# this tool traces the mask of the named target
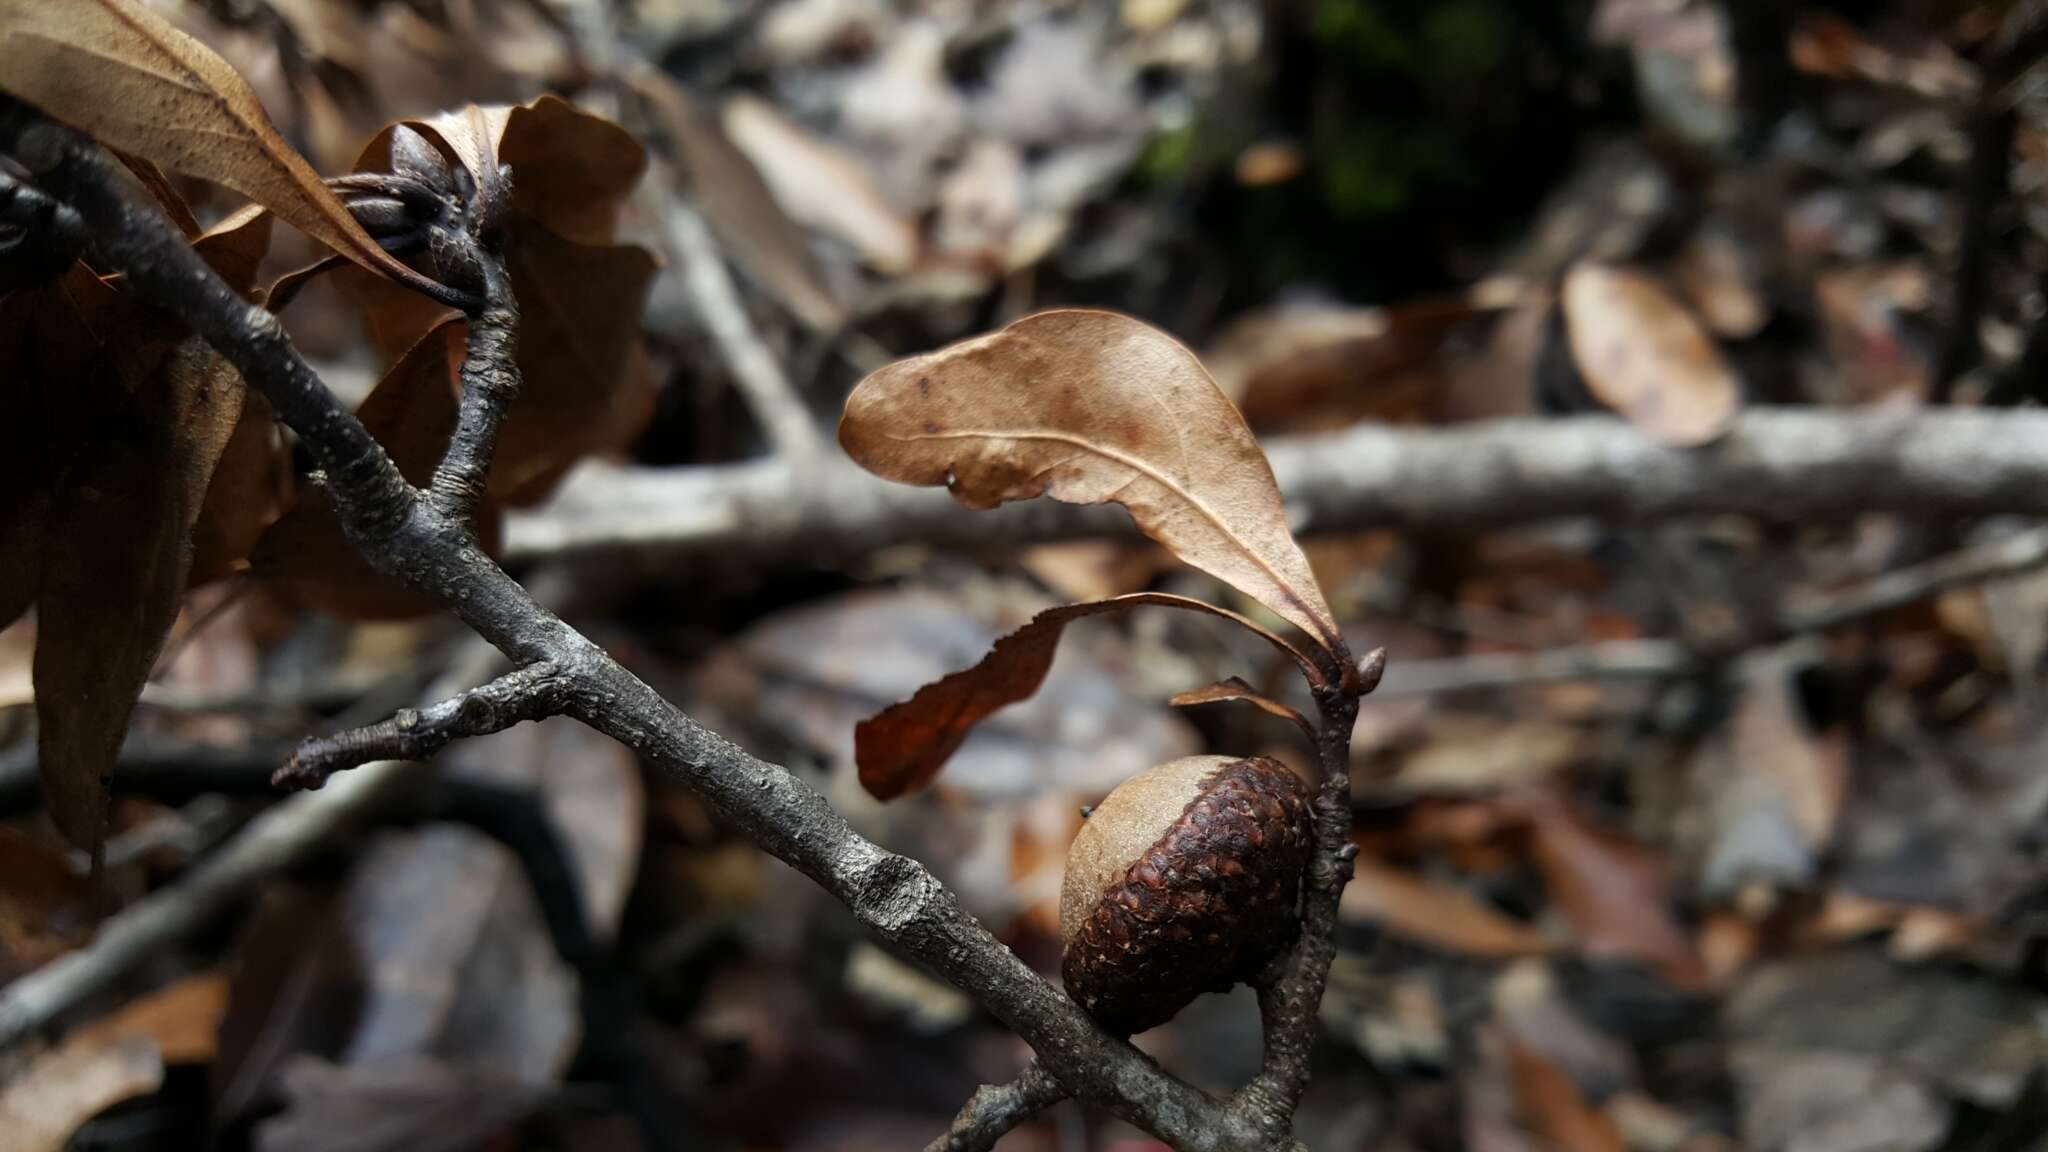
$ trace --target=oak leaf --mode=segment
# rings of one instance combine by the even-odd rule
[[[135,700],[176,616],[191,554],[191,531],[214,469],[242,407],[243,382],[212,350],[78,264],[59,282],[10,297],[0,309],[0,358],[18,373],[6,396],[6,477],[13,504],[0,520],[6,558],[0,561],[0,611],[9,620],[34,603],[39,627],[33,669],[38,715],[38,764],[53,820],[72,842],[95,852],[103,836],[110,776]]]
[[[432,283],[388,254],[365,232],[307,162],[276,131],[248,83],[220,56],[136,0],[0,0],[0,57],[9,63],[0,73],[0,88],[116,149],[176,172],[224,185],[247,196],[368,270],[417,287]]]
[[[1042,611],[1021,627],[996,641],[979,663],[924,686],[911,697],[856,725],[855,752],[861,785],[879,799],[887,800],[928,785],[980,720],[1008,705],[1031,697],[1043,683],[1066,625],[1077,619],[1149,605],[1174,607],[1216,615],[1254,630],[1308,670],[1313,664],[1284,640],[1232,612],[1193,599],[1161,593],[1136,593],[1107,600],[1057,607]]]
[[[1172,338],[1134,319],[1098,310],[1058,310],[1027,317],[998,332],[894,363],[869,375],[850,395],[838,432],[842,447],[863,467],[892,481],[948,488],[959,502],[978,509],[1042,495],[1074,504],[1124,504],[1140,528],[1188,563],[1230,583],[1303,631],[1348,668],[1340,630],[1289,527],[1270,464],[1240,416],[1191,352]]]

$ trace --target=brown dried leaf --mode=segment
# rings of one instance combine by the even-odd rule
[[[422,285],[428,281],[385,252],[368,236],[305,160],[285,142],[268,120],[254,91],[221,57],[135,0],[0,0],[0,56],[10,63],[0,74],[0,88],[85,132],[106,145],[136,155],[171,170],[225,185],[246,195],[365,268],[404,283]]]
[[[869,266],[889,276],[910,272],[919,258],[920,240],[916,225],[885,200],[862,156],[815,137],[760,99],[741,95],[727,100],[721,118],[728,139],[755,164],[779,203],[796,221],[835,236],[859,253]]]
[[[1191,352],[1167,335],[1129,317],[1093,310],[1060,310],[1030,316],[992,334],[898,362],[870,374],[850,395],[839,429],[840,444],[863,468],[900,483],[946,486],[961,503],[978,509],[1041,495],[1078,505],[1115,501],[1125,506],[1141,528],[1188,563],[1225,580],[1300,628],[1333,655],[1346,652],[1337,624],[1294,537],[1270,465],[1244,422]]]
[[[1489,959],[1502,959],[1539,955],[1549,950],[1541,934],[1459,888],[1360,858],[1354,864],[1354,873],[1341,898],[1340,917],[1345,924],[1370,924],[1392,934],[1449,952]]]
[[[1173,697],[1169,702],[1173,707],[1187,707],[1234,701],[1247,703],[1271,716],[1289,721],[1295,725],[1313,742],[1317,736],[1314,726],[1297,710],[1266,697],[1240,678],[1233,676],[1204,688],[1183,692]]]
[[[136,388],[123,412],[105,414],[97,431],[101,442],[52,505],[37,599],[39,634],[34,666],[38,721],[38,762],[54,821],[73,843],[96,852],[104,829],[109,782],[131,711],[178,611],[192,554],[190,537],[213,473],[242,410],[244,383],[224,360],[194,336],[176,347],[153,376]]]
[[[1729,428],[1741,405],[1741,389],[1730,367],[1695,317],[1652,276],[1640,271],[1581,262],[1567,274],[1561,297],[1572,354],[1591,395],[1656,439],[1678,446],[1696,446],[1715,440]]]
[[[273,214],[256,205],[249,205],[194,239],[192,245],[236,292],[249,297],[254,291],[258,270],[270,248]]]
[[[716,117],[706,114],[680,86],[653,69],[636,69],[628,77],[668,137],[696,201],[727,252],[751,278],[769,291],[803,322],[816,330],[833,331],[845,323],[845,311],[823,284],[812,255],[808,235],[783,211],[759,169],[725,134]]]
[[[506,416],[490,479],[490,492],[510,505],[538,502],[577,459],[592,453],[614,449],[630,442],[651,416],[655,387],[644,365],[641,338],[642,305],[658,268],[646,250],[629,246],[584,246],[560,238],[542,227],[517,230],[507,238],[507,263],[520,308],[521,326],[516,356],[522,379],[520,394]]]
[[[587,113],[554,96],[543,96],[533,102],[510,109],[498,146],[499,159],[514,170],[514,212],[536,221],[562,238],[584,245],[605,245],[616,240],[619,212],[647,169],[646,151],[632,135],[610,120]]]
[[[289,451],[279,433],[273,409],[259,391],[245,391],[243,408],[217,465],[192,533],[193,557],[187,583],[194,586],[216,580],[244,568],[262,535],[287,507],[293,481]]]
[[[979,663],[924,686],[911,697],[856,725],[855,752],[862,786],[879,799],[887,800],[928,785],[978,722],[999,709],[1032,696],[1043,682],[1066,624],[1076,619],[1147,605],[1178,607],[1223,617],[1256,631],[1307,668],[1309,661],[1280,638],[1233,613],[1193,599],[1160,593],[1138,593],[1103,601],[1058,607],[1040,612],[1024,626],[998,640]]]
[[[1527,1125],[1557,1152],[1625,1152],[1626,1145],[1614,1120],[1589,1104],[1565,1070],[1528,1045],[1509,1041],[1513,1085],[1520,1113]]]
[[[1676,988],[1687,990],[1703,988],[1707,974],[1693,943],[1672,915],[1672,899],[1664,862],[1647,848],[1582,821],[1562,799],[1547,793],[1528,793],[1513,802],[1531,819],[1531,857],[1544,882],[1546,891],[1576,931],[1582,954],[1595,959],[1633,961],[1650,967]]]
[[[0,1131],[5,1131],[9,1152],[63,1152],[78,1129],[97,1114],[118,1103],[156,1091],[163,1079],[163,1064],[155,1044],[144,1035],[80,1036],[39,1057],[0,1091]]]
[[[227,1007],[229,985],[225,971],[213,970],[189,976],[130,1003],[110,1015],[82,1027],[76,1037],[81,1041],[99,1040],[111,1045],[126,1037],[147,1037],[155,1043],[165,1064],[211,1064],[218,1048],[220,1024]]]

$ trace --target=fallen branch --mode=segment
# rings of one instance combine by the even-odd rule
[[[1329,436],[1276,440],[1266,448],[1302,534],[1323,534],[1381,527],[1445,531],[1580,516],[1630,523],[1706,514],[1741,514],[1782,522],[1812,522],[1877,511],[1943,519],[1995,514],[2048,516],[2048,413],[1950,409],[1915,412],[1761,408],[1742,415],[1726,438],[1701,450],[1665,447],[1612,417],[1501,421],[1433,429],[1363,426]],[[1137,537],[1121,510],[1032,501],[969,514],[941,491],[893,486],[837,461],[803,472],[774,460],[735,465],[663,469],[581,468],[547,507],[511,518],[505,544],[511,561],[630,551],[664,556],[844,563],[903,543],[972,550],[1094,536]]]

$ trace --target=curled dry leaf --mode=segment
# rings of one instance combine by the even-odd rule
[[[1161,593],[1137,593],[1108,600],[1053,608],[1036,614],[1027,624],[998,640],[979,663],[924,686],[908,700],[892,706],[855,726],[855,751],[861,784],[873,795],[884,801],[928,785],[978,722],[999,709],[1032,696],[1046,677],[1065,626],[1073,620],[1145,605],[1177,607],[1223,617],[1253,630],[1291,657],[1311,676],[1316,675],[1313,663],[1284,640],[1236,614],[1193,599]]]
[[[1585,262],[1574,266],[1565,279],[1561,301],[1572,354],[1590,394],[1656,439],[1679,446],[1697,446],[1714,440],[1729,428],[1741,405],[1741,390],[1734,373],[1699,321],[1652,276],[1640,271]]]
[[[896,482],[947,487],[961,503],[977,509],[1041,495],[1076,504],[1115,502],[1126,506],[1139,526],[1184,561],[1230,583],[1314,638],[1350,675],[1350,661],[1336,622],[1286,521],[1284,505],[1267,459],[1238,413],[1188,349],[1156,329],[1125,316],[1093,310],[1059,310],[1029,316],[995,333],[895,363],[868,375],[849,397],[838,433],[843,447],[863,468]]]
[[[224,185],[247,196],[368,270],[419,287],[432,283],[391,256],[369,237],[306,161],[277,133],[248,83],[222,58],[136,0],[0,0],[0,57],[9,63],[0,73],[0,88],[112,147],[173,171]]]
[[[1271,716],[1291,722],[1313,742],[1316,736],[1315,728],[1299,711],[1266,697],[1240,678],[1234,676],[1206,687],[1177,694],[1168,702],[1175,707],[1187,707],[1235,701],[1247,703]]]

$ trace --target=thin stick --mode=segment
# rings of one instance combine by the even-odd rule
[[[757,333],[708,224],[693,208],[678,201],[665,214],[665,235],[681,266],[684,285],[694,309],[732,373],[735,382],[776,454],[796,468],[820,457],[822,437],[779,361]]]

